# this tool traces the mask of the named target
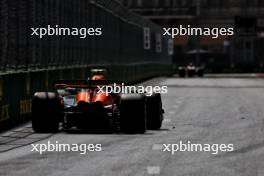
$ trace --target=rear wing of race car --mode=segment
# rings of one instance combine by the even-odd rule
[[[100,86],[109,85],[113,85],[115,84],[120,85],[125,84],[119,81],[107,80],[57,80],[59,81],[55,81],[53,85],[54,85],[55,88],[65,88],[69,87],[74,88],[90,88]]]

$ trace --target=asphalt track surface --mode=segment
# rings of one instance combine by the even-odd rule
[[[143,135],[109,134],[90,134],[78,132],[73,133],[61,132],[57,134],[33,134],[30,124],[14,129],[0,135],[0,176],[106,176],[144,176],[151,175],[174,176],[264,176],[264,79],[250,78],[194,78],[190,79],[166,78],[152,81],[148,84],[155,84],[168,85],[169,89],[168,94],[163,95],[163,102],[166,115],[161,131],[149,131]],[[163,152],[162,144],[175,144],[181,140],[204,144],[208,143],[213,144],[234,144],[234,152],[224,152],[214,155],[209,152],[177,152],[173,155],[168,152]],[[47,141],[74,144],[102,144],[102,152],[90,152],[85,155],[81,155],[77,152],[48,152],[41,155],[32,151],[31,143],[47,143]]]

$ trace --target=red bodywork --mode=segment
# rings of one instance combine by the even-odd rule
[[[82,101],[85,102],[100,102],[104,105],[109,105],[113,103],[113,99],[111,95],[103,92],[97,93],[97,91],[96,90],[90,91],[92,90],[83,90],[85,91],[81,91],[77,93],[76,98],[76,99],[78,103]]]
[[[113,96],[107,93],[103,92],[98,92],[98,89],[96,85],[92,85],[74,84],[56,84],[55,87],[60,87],[65,88],[69,87],[70,88],[78,88],[81,90],[76,93],[76,99],[77,103],[82,102],[88,102],[86,103],[95,102],[101,102],[104,106],[113,104],[114,103],[114,99]],[[91,76],[91,80],[96,81],[105,80],[105,79],[104,75],[98,74]]]
[[[92,76],[91,80],[104,80],[106,78],[102,75],[96,75]]]

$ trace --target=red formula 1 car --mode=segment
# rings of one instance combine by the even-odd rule
[[[160,94],[154,94],[151,96],[146,96],[143,94],[133,93],[129,94],[113,93],[109,94],[98,90],[98,86],[103,85],[112,85],[117,82],[102,79],[95,75],[89,80],[77,81],[59,81],[55,83],[55,92],[39,92],[35,93],[32,103],[32,126],[35,132],[45,133],[46,132],[57,132],[61,123],[64,129],[77,128],[77,129],[113,132],[138,133],[144,133],[146,129],[157,130],[161,128],[163,117],[162,103]]]

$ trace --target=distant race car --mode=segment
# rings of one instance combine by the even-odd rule
[[[57,81],[54,86],[56,90],[53,92],[39,92],[35,93],[32,103],[32,127],[35,132],[44,133],[56,132],[59,128],[59,124],[62,124],[63,129],[69,129],[73,127],[80,129],[113,132],[138,133],[144,133],[147,129],[156,130],[160,129],[163,121],[163,114],[162,103],[160,94],[154,94],[151,96],[147,96],[143,94],[134,93],[128,94],[109,94],[98,90],[98,86],[105,85],[114,85],[115,81],[104,80],[102,76],[99,79],[100,74],[95,74],[88,80],[67,80]]]
[[[186,75],[189,77],[193,77],[197,76],[202,77],[204,76],[204,68],[202,67],[197,67],[195,66],[191,63],[186,66],[187,67],[182,66],[178,67],[178,71],[179,77],[186,77]]]

